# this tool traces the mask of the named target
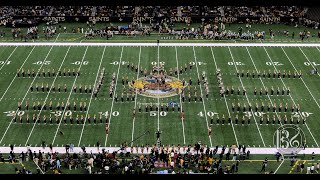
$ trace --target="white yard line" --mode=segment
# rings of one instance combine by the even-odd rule
[[[319,48],[317,46],[316,49],[320,52]]]
[[[276,173],[284,162],[284,160],[285,162],[284,157],[282,161],[276,170],[275,169],[274,174],[276,174]]]
[[[158,126],[157,130],[160,131],[160,103],[159,96],[157,96],[158,104],[159,108],[158,109]],[[160,66],[159,59],[160,58],[159,55],[160,51],[159,53],[160,49],[159,50],[160,46],[158,46],[158,54],[157,58],[158,56],[157,60],[158,58],[158,62],[157,66]],[[158,82],[158,91],[159,93],[159,88],[160,84]],[[159,74],[159,68],[157,68],[158,70],[158,76]]]
[[[32,81],[30,86],[29,87],[22,100],[21,99],[21,104],[22,104],[28,93],[30,89],[30,88],[33,84],[37,77],[36,75],[33,79],[33,81]],[[50,46],[52,47],[50,49],[46,56],[42,62],[40,67],[39,70],[40,71],[42,67],[43,66],[45,61],[49,55],[54,46]],[[0,143],[2,142],[4,138],[12,123],[14,118],[12,118],[12,121],[11,119],[10,123],[7,128],[5,132],[0,141]],[[28,60],[28,58],[31,53],[30,53],[27,58]],[[17,110],[15,111],[18,111],[18,107]]]
[[[139,54],[138,69],[137,76],[136,80],[137,79],[139,78],[140,68],[141,52],[141,45],[139,50]],[[133,116],[133,123],[132,132],[131,147],[133,146],[134,134],[135,116],[134,118]],[[138,89],[136,89],[135,94],[135,102],[134,109],[136,110],[137,99]]]
[[[200,79],[199,71],[198,70],[198,65],[196,64],[198,64],[196,56],[196,53],[194,47],[193,48],[193,53],[196,66],[197,71],[198,79]],[[203,98],[203,102],[202,100],[205,116],[207,127],[207,131],[209,127],[209,126],[208,122],[206,109],[204,101],[204,98]],[[212,145],[212,141],[211,136],[207,136],[209,137],[210,145],[210,147],[214,147]],[[204,97],[203,95],[202,91],[201,82],[200,85],[200,90],[201,96]]]
[[[255,121],[255,123],[256,125],[260,136],[263,144],[265,148],[266,146],[264,140],[261,133],[258,125],[254,114],[252,108],[251,111],[253,117]],[[234,60],[234,58],[231,51],[230,47],[228,47],[228,49],[230,53],[231,57],[233,61],[233,63],[235,67],[237,72],[238,72],[238,69]],[[244,88],[243,82],[242,81],[240,77],[240,76],[238,77],[240,81],[243,88]],[[247,94],[246,92],[245,96],[247,100],[247,101],[250,105],[250,102],[248,98]]]
[[[56,38],[54,42],[55,44],[56,42],[57,41],[59,36],[60,36],[60,33],[59,33]]]
[[[317,142],[309,128],[306,122],[305,125],[307,128],[310,134],[318,147],[319,147],[318,143]],[[267,51],[265,47],[263,47],[266,53],[272,64],[277,72],[278,72],[278,71],[272,60]],[[296,106],[296,104],[294,100],[291,95],[291,92],[289,95],[291,99],[295,106]],[[280,79],[282,82],[285,88],[288,89],[285,84],[283,80],[282,81],[282,77],[280,77]],[[302,120],[303,118],[301,117],[303,117],[300,111],[298,112],[301,118]]]
[[[311,92],[306,84],[303,79],[303,77],[300,78],[303,83],[312,97],[313,99],[316,103],[318,107],[319,109],[320,107],[320,106],[315,98]],[[297,72],[298,72],[298,71],[294,65],[291,60],[288,56],[284,49],[281,47],[287,58],[290,62],[291,64]],[[309,130],[308,124],[307,126],[307,123],[305,123],[308,130],[308,131],[312,132]],[[319,146],[316,141],[315,141],[318,147],[319,147]]]
[[[252,57],[250,52],[249,51],[247,47],[246,48],[246,49],[251,60],[255,68],[256,72],[258,71]],[[274,103],[271,99],[269,93],[267,96],[271,104],[275,104]],[[260,76],[259,78],[264,88],[265,90],[266,88]],[[275,111],[277,117],[278,117],[278,113],[279,112]],[[283,125],[281,121],[280,122],[281,127]],[[252,111],[252,115],[255,116],[253,113]]]
[[[34,159],[33,161],[36,165],[39,170],[40,170],[42,174],[45,174],[39,166],[35,161]]]
[[[0,69],[1,71],[2,69],[7,63],[10,58],[16,50],[18,46],[16,46],[9,56],[3,64]]]
[[[54,84],[58,76],[58,74],[57,72],[53,82],[50,87],[49,92],[48,92],[46,97],[44,101],[45,103],[47,99],[48,98],[53,86],[54,86]],[[30,132],[26,142],[25,145],[26,147],[31,136],[36,124],[37,124],[37,121],[36,121],[33,126],[31,132]],[[71,47],[70,45],[63,59],[62,63],[61,63],[59,68],[58,71],[60,71],[62,66],[64,62]],[[39,116],[40,115],[42,111],[44,106],[42,106],[37,116]]]
[[[310,62],[309,58],[308,58],[301,48],[299,46],[299,50],[302,52],[306,59],[307,59],[314,70],[316,69],[313,64],[314,63]],[[319,52],[319,49],[317,47],[316,48]],[[317,74],[319,77],[320,75],[319,73],[318,73]]]
[[[56,137],[58,133],[58,131],[62,121],[63,116],[64,118],[65,112],[67,108],[65,107],[62,114],[61,115],[58,127],[55,134],[54,138],[51,144],[54,144]],[[70,88],[70,92],[65,104],[67,104],[67,103],[70,99],[71,95],[73,91],[73,88],[78,77],[78,74],[75,78],[75,79],[72,86]],[[85,57],[89,46],[87,46],[83,56],[79,67],[79,71],[80,71]]]
[[[0,103],[1,102],[3,98],[6,94],[7,92],[10,88],[15,79],[16,79],[17,75],[15,75],[14,78],[9,85],[4,93],[0,99]],[[35,45],[30,52],[27,57],[24,61],[19,70],[20,73],[20,71],[24,65],[25,63],[28,59],[32,53],[35,48]]]
[[[235,138],[237,146],[238,148],[239,144],[238,141],[234,127],[233,123],[232,122],[231,120],[231,124]],[[216,60],[213,52],[212,47],[210,47],[212,56],[213,58],[216,69],[218,69],[216,62]],[[226,105],[229,117],[231,116],[228,105],[226,99],[225,95],[224,94],[225,105]]]
[[[121,54],[120,57],[118,69],[117,74],[115,88],[113,93],[112,104],[111,103],[110,117],[108,125],[108,130],[109,128],[111,123],[112,113],[114,102],[114,97],[116,93],[117,84],[118,80],[119,72],[121,64],[124,46],[122,46]],[[106,146],[108,138],[109,132],[107,135],[106,133],[106,138],[105,143],[104,145]]]
[[[85,117],[81,133],[78,144],[79,148],[80,146],[80,145],[84,129],[88,114],[88,112],[89,112],[92,99],[94,93],[93,92],[95,91],[92,91],[90,99],[88,106],[88,107]],[[94,86],[93,87],[95,86],[97,82],[98,76],[99,75],[102,62],[105,52],[106,47],[105,45],[101,58],[100,63],[98,68],[97,73],[95,80]]]
[[[186,144],[185,136],[184,123],[184,119],[181,119],[183,134],[184,144]],[[179,69],[178,62],[177,47],[175,47],[176,56],[177,68],[178,69]],[[181,108],[180,109],[180,113],[182,113],[183,109],[182,103],[181,100],[182,102],[181,97],[181,93],[180,95],[180,102]],[[176,74],[178,74],[178,78],[180,81],[179,73]]]

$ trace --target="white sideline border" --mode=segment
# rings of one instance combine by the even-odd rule
[[[262,43],[229,43],[159,43],[159,46],[164,47],[172,47],[179,46],[184,47],[182,46],[189,47],[227,47],[225,46],[234,47],[240,47],[244,46],[251,47],[281,47],[279,46],[286,47],[320,47],[320,43]],[[153,43],[79,43],[69,42],[71,43],[65,42],[31,42],[23,43],[3,42],[5,43],[0,43],[0,46],[158,46],[157,42]]]
[[[101,153],[102,149],[105,149],[105,151],[111,153],[115,151],[118,155],[122,152],[130,152],[130,147],[128,147],[124,150],[122,151],[121,152],[120,147],[99,147],[99,151],[97,147],[87,147],[85,148],[87,153],[91,153],[91,152],[95,154]],[[40,151],[44,153],[53,152],[57,152],[60,154],[66,153],[66,148],[64,147],[53,147],[51,152],[50,147],[30,147],[30,150],[38,153]],[[247,150],[245,151],[250,150],[250,155],[255,154],[271,154],[275,155],[279,151],[275,148],[255,148],[249,147],[245,149]],[[311,153],[314,152],[315,154],[319,154],[320,150],[320,148],[307,148],[304,150],[302,150],[297,153],[299,155],[313,154]],[[29,147],[14,147],[13,152],[16,153],[27,152],[28,148]],[[139,146],[139,153],[136,153],[136,148],[134,147],[133,155],[134,154],[149,154],[151,153],[151,146],[147,151],[145,147],[144,148],[144,152],[142,153]],[[0,147],[0,152],[3,153],[10,153],[11,151],[10,147]],[[74,147],[72,152],[69,147],[69,153],[78,153],[82,152],[82,151],[81,147]],[[222,149],[220,146],[216,154],[220,154]],[[187,153],[181,148],[179,152],[183,154]],[[193,147],[192,149],[191,147],[190,151],[195,154],[196,152]],[[238,149],[236,148],[235,152],[238,154]],[[210,150],[214,150],[216,148],[210,148]],[[226,148],[225,152],[228,152],[228,148]],[[169,147],[169,151],[173,150]]]

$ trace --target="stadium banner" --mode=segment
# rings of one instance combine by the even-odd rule
[[[228,17],[199,16],[177,17],[178,16],[168,17],[144,17],[146,16],[140,17],[139,16],[133,17],[120,17],[98,16],[94,16],[96,17],[90,16],[12,16],[12,17],[0,20],[0,26],[5,25],[8,27],[12,27],[13,21],[16,27],[30,26],[34,26],[40,23],[56,24],[60,22],[87,22],[87,21],[91,22],[95,21],[96,23],[103,22],[125,22],[130,23],[135,21],[136,22],[148,23],[153,22],[160,21],[165,18],[170,19],[174,23],[199,23],[203,22],[224,23],[246,23],[248,22],[254,24],[284,23],[297,22],[299,17],[252,17],[248,16]]]
[[[240,16],[236,17],[195,17],[197,18],[192,17],[192,22],[198,22],[205,21],[203,22],[212,21],[216,23],[243,23],[258,24],[283,23],[296,22],[298,21],[298,17],[253,17],[243,16],[239,17]]]

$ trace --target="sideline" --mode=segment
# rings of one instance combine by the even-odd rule
[[[275,154],[279,151],[275,148],[257,148],[247,147],[245,151],[250,150],[250,154]],[[89,153],[91,152],[96,154],[100,152],[101,153],[103,148],[104,150],[110,153],[117,151],[118,154],[121,153],[120,149],[122,148],[118,147],[99,147],[99,152],[97,147],[86,147],[86,152]],[[66,153],[66,148],[64,147],[53,147],[53,151],[51,151],[49,147],[31,147],[29,148],[33,151],[39,152],[40,151],[46,153],[51,152]],[[305,148],[305,150],[301,150],[301,151],[296,154],[298,154],[302,155],[303,154],[312,154],[313,151],[316,154],[320,154],[320,148]],[[145,147],[143,153],[141,153],[140,149],[142,149],[139,147],[139,153],[136,153],[136,147],[133,147],[133,154],[151,154],[151,148],[149,148],[147,153],[146,149]],[[27,147],[14,147],[14,152],[17,153],[23,152],[27,152]],[[82,152],[82,151],[81,147],[74,147],[72,151],[69,147],[69,153],[77,153]],[[11,150],[10,147],[0,147],[0,153],[10,153]],[[123,152],[130,152],[131,147],[127,147]],[[185,150],[184,152],[182,148],[180,148],[180,152],[181,154],[185,154]],[[222,149],[220,146],[217,153],[218,155],[221,151]],[[196,153],[192,146],[191,151],[192,153]],[[210,150],[214,150],[216,148],[210,148]],[[227,152],[229,148],[226,148],[225,152]],[[172,147],[170,147],[168,151],[170,151]],[[238,152],[238,149],[236,149],[236,152]]]
[[[177,46],[192,47],[225,47],[223,46],[230,47],[241,47],[245,46],[250,47],[250,46],[255,47],[320,47],[320,43],[307,43],[309,44],[303,43],[262,43],[264,44],[258,43],[161,43],[157,44],[156,41],[153,43],[102,43],[104,42],[99,43],[95,43],[81,42],[83,43],[75,42],[28,42],[24,43],[24,42],[20,43],[12,42],[0,42],[0,46],[121,46],[150,46],[173,47]]]

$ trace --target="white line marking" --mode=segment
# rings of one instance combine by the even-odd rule
[[[316,69],[313,64],[314,63],[311,63],[309,59],[305,54],[301,48],[299,47],[300,50],[308,61],[309,61],[310,65],[312,66],[314,70]],[[318,47],[315,48],[320,52],[320,49],[319,51]],[[320,76],[319,71],[317,75]]]
[[[285,159],[283,158],[282,162],[280,164],[276,170],[275,170],[274,174],[276,174],[276,173],[283,163],[284,163]]]
[[[239,145],[238,140],[236,134],[232,121],[231,120],[231,124],[235,138],[237,145],[238,147]],[[212,47],[210,47],[212,56],[213,58],[216,69],[218,69],[216,62],[216,60],[213,52]],[[224,98],[227,109],[229,117],[230,116],[231,116],[228,105],[226,99],[225,95]]]
[[[38,168],[39,170],[40,168],[41,173],[44,174],[45,174],[35,161],[34,159],[33,161],[36,165]]]
[[[158,108],[158,127],[157,129],[159,132],[160,128],[160,108]],[[158,64],[156,65],[160,66],[159,59],[160,57],[159,56],[160,46],[158,46],[158,57],[157,55],[158,59]],[[157,96],[158,104],[160,104],[160,101],[159,96]],[[159,92],[160,85],[158,82],[158,90]],[[159,74],[159,68],[157,68],[158,72],[158,76]]]
[[[80,147],[80,145],[84,129],[86,121],[90,107],[93,95],[93,92],[95,91],[92,91],[90,99],[87,110],[83,125],[80,137],[78,144],[78,147]],[[94,85],[95,83],[96,85],[98,77],[100,70],[102,62],[105,52],[106,47],[105,45],[101,58],[100,63],[98,68],[96,77]]]
[[[274,67],[276,71],[278,71],[273,62],[267,51],[265,47],[263,47],[265,51],[266,52],[268,57],[272,63],[272,64]],[[312,133],[308,127],[306,122],[305,124],[310,134],[317,145],[319,148],[319,146]],[[295,102],[293,98],[292,97],[291,92],[289,95],[292,101],[296,107],[297,107]],[[280,80],[281,80],[285,88],[287,89],[287,88],[281,76],[280,75]],[[299,110],[299,114],[301,118],[302,120],[303,118],[303,117],[300,111]]]
[[[198,79],[200,79],[200,77],[197,64],[198,64],[196,56],[196,53],[194,48],[193,46],[193,51],[196,67],[197,71]],[[209,127],[207,118],[207,114],[205,106],[204,99],[202,102],[203,104],[205,115],[207,126],[208,129]],[[211,136],[207,136],[209,137],[210,145],[210,147],[214,147],[212,145],[212,141]],[[201,84],[200,82],[200,91],[202,98],[203,96]]]
[[[139,53],[138,68],[137,78],[135,79],[138,79],[139,78],[140,68],[141,52],[141,48],[142,49],[140,45]],[[131,146],[133,146],[134,132],[134,128],[135,118],[134,116],[133,121],[132,133]],[[136,111],[137,97],[137,91],[136,89],[135,96],[135,103],[134,108]]]
[[[14,49],[6,60],[1,67],[0,70],[7,64],[7,62],[16,50],[18,46],[16,46],[15,49]]]
[[[58,127],[55,134],[54,138],[51,144],[54,144],[54,142],[58,133],[59,128],[61,124],[62,120],[63,117],[67,108],[66,107],[61,115]],[[67,102],[68,102],[73,91],[73,88],[71,88],[75,86],[74,85],[78,77],[78,74],[75,78],[75,79],[72,86],[71,86],[69,95],[67,100],[65,104],[67,104]],[[82,58],[79,68],[79,70],[81,69],[83,62],[87,52],[89,46],[87,46],[87,47]]]
[[[118,70],[117,75],[115,87],[113,95],[112,104],[111,103],[110,117],[108,127],[109,131],[110,131],[109,127],[110,127],[112,115],[112,111],[114,103],[114,98],[116,91],[118,79],[119,72],[121,64],[122,57],[123,53],[124,46],[122,46],[121,54],[120,57]],[[106,133],[105,147],[106,145],[109,133],[107,135]]]
[[[300,78],[303,83],[309,92],[313,99],[316,103],[319,108],[320,108],[320,106],[316,100],[306,84],[303,79],[303,77]],[[294,65],[291,60],[288,56],[284,49],[281,47],[287,58],[290,62],[292,66],[293,66],[296,71],[297,71],[296,67]],[[319,147],[319,146],[315,140],[315,139],[311,133],[311,132],[306,122],[305,124],[308,130],[312,136],[318,147]],[[305,57],[307,58],[306,55]]]
[[[184,144],[186,144],[185,136],[184,125],[184,118],[183,120],[181,119],[182,126],[183,130],[183,134]],[[178,62],[177,48],[175,47],[176,56],[177,68],[178,69],[179,69]],[[180,113],[182,113],[183,109],[182,111],[183,108],[182,104],[181,100],[182,102],[181,97],[181,92],[180,94],[180,102],[181,108],[180,109]],[[179,73],[176,74],[178,74],[178,78],[180,81]],[[204,97],[203,100],[201,101],[204,101]]]
[[[21,101],[21,105],[22,104],[28,93],[30,89],[30,88],[33,84],[35,80],[38,76],[36,76],[33,78],[33,82],[32,80],[31,84],[28,89],[26,93]],[[14,118],[13,117],[5,132],[1,140],[0,139],[0,143],[1,143],[10,127],[12,123]],[[39,69],[40,70],[44,64],[43,62],[46,60],[49,55],[51,51],[54,46],[51,46],[51,47],[44,60],[43,60]],[[30,54],[29,54],[27,58],[28,58]],[[16,112],[18,109],[17,107],[17,109]]]
[[[310,62],[309,58],[308,58],[301,48],[299,46],[299,49],[303,54],[307,60],[308,60],[310,64],[313,68],[315,70],[316,69],[313,64],[314,63]],[[320,50],[316,47],[316,48],[318,51]],[[317,75],[320,76],[319,72]]]
[[[58,77],[58,73],[56,73],[56,75],[54,79],[53,83],[52,83],[48,93],[47,94],[47,95],[44,101],[45,102],[49,96],[50,93],[52,88],[53,87],[57,77]],[[26,147],[27,145],[29,140],[34,129],[36,124],[37,124],[37,121],[36,121],[33,126],[31,132],[30,132],[26,142],[25,145]],[[61,68],[64,62],[71,47],[70,45],[69,47],[60,66],[58,70],[58,71],[62,69]],[[42,104],[42,106],[40,110],[40,111],[37,116],[39,116],[40,115],[42,111],[44,106]],[[42,102],[42,99],[41,100]]]
[[[55,44],[56,42],[57,41],[59,36],[60,36],[60,33],[59,33],[56,38],[54,42]]]
[[[266,147],[265,143],[259,128],[254,114],[252,109],[251,108],[251,112],[255,121],[255,123],[257,127],[259,134],[263,143],[264,147]],[[228,45],[228,49],[230,53],[231,57],[233,61],[233,63],[237,71],[238,71],[238,69],[234,60],[234,58],[231,51],[230,47]],[[243,82],[242,81],[239,75],[239,79],[242,86],[244,88]],[[247,100],[248,103],[250,103],[249,99],[248,98],[247,94],[246,92],[245,96]]]
[[[246,49],[248,53],[254,67],[257,72],[258,70],[255,63],[254,62],[250,52],[248,48],[246,46]],[[264,89],[266,89],[266,88],[261,78],[262,77],[259,78],[261,82]],[[269,93],[268,96],[266,97],[268,97],[271,104],[273,104],[273,102],[270,97]],[[277,111],[276,110],[275,113],[277,117],[278,115]],[[281,126],[282,126],[282,122],[280,121]],[[279,99],[278,99],[279,101],[281,100]],[[253,112],[252,113],[253,115]]]
[[[4,93],[0,99],[0,103],[1,102],[3,98],[9,89],[16,78],[17,77],[15,74],[14,78],[9,85]],[[27,57],[24,61],[19,70],[19,73],[25,63],[32,53],[35,48],[35,45],[30,52]]]

